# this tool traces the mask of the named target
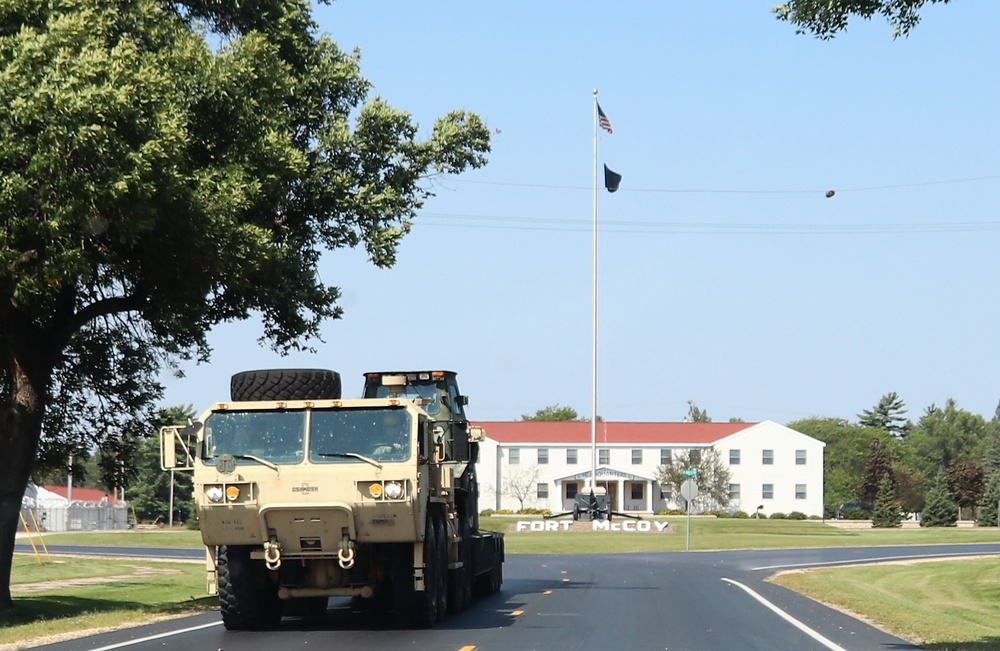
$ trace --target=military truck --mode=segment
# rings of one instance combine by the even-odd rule
[[[231,377],[230,400],[215,403],[196,420],[183,427],[166,427],[161,430],[161,466],[166,470],[193,470],[195,503],[206,556],[208,592],[218,594],[223,623],[230,630],[270,628],[278,624],[283,615],[317,615],[326,612],[329,596],[355,597],[353,604],[383,612],[402,626],[429,627],[449,613],[463,610],[475,595],[498,592],[503,580],[504,543],[502,534],[479,530],[476,462],[483,429],[470,425],[465,415],[466,397],[460,393],[454,371],[367,373],[361,399],[342,399],[339,373],[322,369],[244,371]]]

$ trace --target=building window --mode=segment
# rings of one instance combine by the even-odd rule
[[[577,465],[577,449],[573,448],[569,448],[566,452],[566,461],[567,465]]]
[[[740,500],[741,496],[740,484],[729,484],[729,488],[728,492],[730,500]]]
[[[640,483],[631,483],[631,499],[636,500],[640,500],[644,499],[644,484]]]
[[[508,465],[518,465],[520,461],[520,452],[519,448],[510,448],[508,452]]]
[[[599,463],[606,465],[610,464],[610,449],[598,449],[599,459]]]
[[[660,484],[660,499],[666,501],[670,501],[672,498],[672,487],[668,485],[664,485]]]
[[[795,484],[795,499],[799,499],[803,500],[807,498],[806,484]]]
[[[660,449],[660,465],[670,465],[672,462],[672,449]]]
[[[578,491],[578,484],[575,482],[567,482],[565,485],[566,499],[575,499],[577,495]]]
[[[643,453],[642,449],[634,449],[631,451],[632,465],[641,465],[642,463]]]
[[[548,448],[539,448],[537,452],[538,456],[538,464],[543,465],[548,464],[549,458],[549,452]]]
[[[773,449],[766,449],[762,451],[762,461],[763,465],[773,465]]]
[[[762,499],[773,499],[773,484],[763,484],[762,489]]]
[[[806,461],[807,457],[806,454],[806,450],[802,449],[803,450],[796,450],[795,455],[795,461],[796,465],[806,465]]]
[[[536,494],[538,499],[547,499],[549,495],[548,488],[548,484],[540,481],[537,485],[537,492]]]
[[[691,449],[689,455],[689,459],[692,464],[696,465],[701,463],[701,449]]]
[[[729,465],[740,465],[740,449],[729,449]]]

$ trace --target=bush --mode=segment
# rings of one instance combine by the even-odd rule
[[[777,519],[775,520],[782,519],[780,520],[788,519],[787,515],[781,512],[776,512],[771,514],[770,513],[769,519]]]
[[[676,516],[683,515],[687,512],[679,509],[668,508],[664,508],[657,511],[656,515]]]
[[[788,514],[788,519],[793,520],[805,520],[807,516],[803,513],[798,511],[793,511]]]
[[[516,513],[519,515],[550,515],[551,511],[546,508],[543,509],[531,507],[520,508]]]
[[[493,509],[485,509],[480,512],[480,516],[483,517],[488,517],[493,515],[497,512]]]
[[[514,513],[512,510],[508,509],[499,509],[494,512],[494,515],[513,515]]]
[[[747,519],[751,516],[746,512],[744,511],[737,511],[733,513],[731,517],[737,519]]]
[[[841,511],[841,519],[850,520],[867,520],[871,518],[869,512],[864,509],[853,507]]]

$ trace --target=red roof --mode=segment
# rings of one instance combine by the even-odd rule
[[[670,422],[602,422],[597,422],[596,435],[597,443],[616,444],[694,444],[708,445],[754,425],[754,423]],[[591,442],[591,423],[586,421],[495,421],[473,423],[484,428],[487,437],[501,443],[515,443],[582,444]]]
[[[73,501],[114,503],[116,500],[114,496],[110,495],[99,489],[77,487],[73,487],[72,494]],[[49,485],[44,485],[43,488],[64,498],[67,498],[67,486]]]

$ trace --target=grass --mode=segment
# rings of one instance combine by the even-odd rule
[[[57,556],[41,565],[33,555],[16,554],[13,560],[11,587],[14,604],[12,609],[0,612],[0,649],[17,649],[36,646],[42,638],[79,637],[83,631],[114,628],[129,623],[215,607],[217,599],[206,597],[204,567],[199,563],[183,563],[140,560],[74,558],[71,563]]]
[[[818,521],[691,518],[690,551],[803,547],[829,547],[1000,542],[1000,529],[989,528],[843,529]],[[583,535],[571,535],[564,532],[513,532],[516,521],[527,518],[495,517],[481,518],[481,528],[507,532],[504,540],[509,553],[566,553],[633,552],[685,551],[688,539],[686,517],[652,518],[671,522],[671,533],[594,532]]]
[[[996,617],[996,605],[1000,599],[1000,559],[990,558],[943,562],[926,562],[815,570],[782,574],[773,578],[774,582],[851,613],[859,614],[879,627],[922,644],[925,648],[940,651],[983,651],[1000,648],[1000,622]]]
[[[1000,558],[814,570],[779,575],[774,581],[823,602],[859,615],[902,637],[919,641],[933,651],[983,651],[1000,648],[1000,621],[993,615],[1000,596]],[[15,610],[0,616],[0,651],[38,645],[38,636],[103,628],[181,612],[215,607],[217,599],[205,597],[204,570],[200,563],[75,559],[72,564],[60,563],[39,566],[32,555],[17,555],[13,573]],[[1000,528],[843,529],[818,521],[762,520],[691,518],[690,550],[695,551],[743,549],[972,543],[1000,541]],[[507,553],[587,553],[684,551],[688,542],[686,517],[652,518],[672,524],[668,533],[617,533],[514,532],[516,521],[539,518],[482,517],[481,528],[506,532]],[[48,545],[101,545],[171,547],[201,547],[200,533],[187,530],[143,530],[135,531],[46,535]],[[54,587],[61,583],[96,576],[114,576],[120,578],[94,586]],[[18,594],[17,585],[51,582],[52,590]],[[178,568],[167,581],[155,568]]]

